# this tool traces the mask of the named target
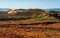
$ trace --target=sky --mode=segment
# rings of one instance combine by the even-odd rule
[[[60,0],[0,0],[0,8],[5,8],[18,9],[27,9],[36,8],[40,8],[38,9],[42,8],[41,9],[54,8],[60,8]]]

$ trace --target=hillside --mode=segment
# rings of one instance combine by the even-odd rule
[[[46,12],[45,10],[41,9],[27,9],[29,10],[23,9],[13,9],[15,10],[11,9],[13,10],[4,11],[0,11],[1,12],[0,17],[0,38],[6,38],[4,37],[9,38],[60,38],[60,12],[52,11],[48,11]],[[3,13],[2,14],[2,12],[3,12]],[[5,14],[5,12],[6,12],[6,13]]]

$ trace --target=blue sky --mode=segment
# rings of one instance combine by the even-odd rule
[[[40,8],[44,9],[51,8],[60,8],[60,0],[0,0],[0,8],[10,8],[14,9],[19,8],[23,9],[34,8]]]

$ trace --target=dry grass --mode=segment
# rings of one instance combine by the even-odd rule
[[[19,25],[9,25],[9,28],[8,25],[1,25],[0,28],[0,38],[60,38],[60,29],[59,31],[60,27],[60,23],[58,24],[59,23],[55,24],[49,24],[48,26],[43,24],[37,25],[25,25],[27,26]]]

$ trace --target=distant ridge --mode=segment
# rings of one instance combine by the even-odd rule
[[[43,9],[46,11],[52,10],[53,11],[60,11],[60,8],[51,8],[49,9]],[[11,10],[10,8],[0,8],[0,11],[4,11]]]
[[[60,8],[52,8],[50,9],[44,9],[47,11],[51,10],[54,11],[60,11]]]
[[[11,10],[9,8],[0,8],[0,11],[4,11]]]

